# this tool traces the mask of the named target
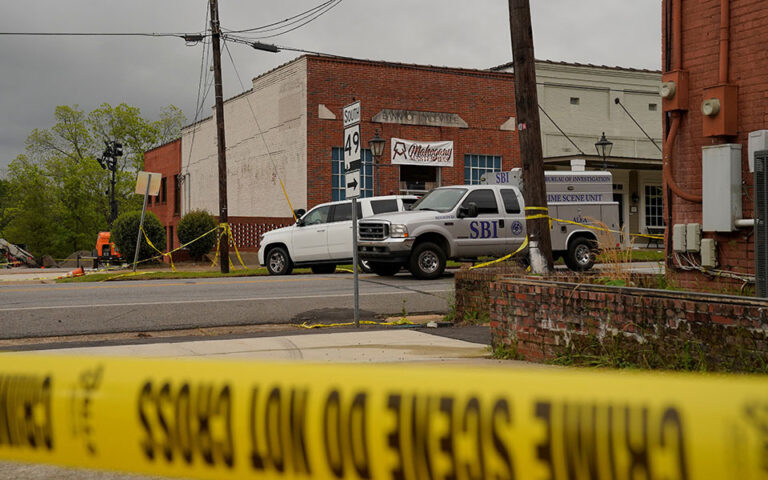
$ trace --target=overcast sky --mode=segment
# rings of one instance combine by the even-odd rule
[[[50,128],[55,107],[59,105],[78,105],[87,112],[104,102],[114,105],[124,102],[140,108],[145,117],[155,118],[163,107],[172,104],[182,109],[190,122],[194,120],[203,45],[188,46],[179,38],[112,37],[37,37],[4,35],[0,37],[0,175],[15,156],[24,151],[24,141],[33,128]],[[334,8],[301,28],[274,38],[260,40],[284,46],[365,59],[468,68],[487,68],[512,61],[507,0],[342,0]],[[535,53],[539,59],[652,69],[660,69],[661,41],[661,0],[531,0]],[[127,32],[190,33],[204,31],[208,0],[29,0],[4,3],[0,24],[0,32]],[[219,0],[222,28],[240,30],[272,24],[322,4],[326,0]],[[294,52],[266,53],[233,43],[228,46],[246,89],[250,88],[250,79],[300,55]],[[225,49],[223,61],[225,99],[243,91]],[[214,97],[211,91],[204,104],[203,116],[210,115]]]

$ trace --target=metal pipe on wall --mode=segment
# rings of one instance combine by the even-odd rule
[[[689,193],[685,191],[678,185],[674,179],[672,171],[672,161],[673,157],[672,150],[677,137],[682,118],[682,112],[674,111],[670,113],[671,122],[669,128],[663,147],[663,168],[662,172],[663,178],[668,187],[679,197],[694,203],[702,203],[702,196]],[[672,44],[671,49],[672,55],[671,64],[672,70],[679,70],[682,66],[682,0],[667,0],[672,2],[672,19],[670,20],[672,24]]]
[[[729,0],[721,0],[720,25],[720,42],[719,65],[719,82],[722,84],[728,84],[729,68],[729,42],[730,30],[729,26],[730,22],[729,7]]]

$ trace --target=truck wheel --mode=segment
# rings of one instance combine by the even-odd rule
[[[336,264],[325,264],[319,265],[311,266],[311,271],[315,274],[331,274],[335,272],[336,268]]]
[[[370,267],[374,273],[380,276],[393,276],[397,274],[401,269],[401,265],[397,263],[388,263],[370,262]]]
[[[582,237],[575,239],[569,244],[568,251],[565,257],[566,264],[571,270],[578,271],[585,271],[591,269],[594,265],[596,246],[594,241],[587,238]]]
[[[293,269],[293,264],[286,250],[282,247],[273,247],[267,254],[266,266],[270,275],[287,275],[291,273]]]
[[[358,261],[358,270],[364,273],[373,273],[373,269],[371,268],[370,263],[368,260],[362,260],[362,259]]]
[[[429,242],[425,242],[415,246],[411,254],[409,269],[414,276],[420,279],[435,279],[442,275],[446,266],[446,256],[442,249],[436,244]]]

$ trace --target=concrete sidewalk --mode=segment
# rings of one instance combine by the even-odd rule
[[[58,347],[35,350],[25,349],[25,353],[68,355],[95,355],[163,358],[206,357],[221,359],[247,359],[271,361],[303,361],[315,363],[382,363],[413,362],[458,363],[497,362],[488,358],[490,353],[486,344],[433,334],[418,330],[393,327],[388,329],[333,332],[292,334],[289,330],[282,335],[219,339],[191,339],[180,341],[173,339],[166,341],[95,346]]]

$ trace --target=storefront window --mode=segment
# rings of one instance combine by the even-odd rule
[[[411,165],[400,165],[400,194],[410,194],[421,195],[439,186],[439,167]]]
[[[645,185],[645,196],[644,200],[645,204],[645,223],[647,227],[659,227],[664,226],[663,211],[662,188],[658,185]]]
[[[332,150],[332,201],[346,200],[346,187],[344,183],[345,177],[343,155],[343,149],[335,146]],[[361,182],[361,197],[369,197],[373,196],[373,175],[372,156],[370,150],[363,149],[361,153],[362,167],[360,182]]]
[[[480,184],[480,179],[483,174],[490,172],[497,172],[501,171],[501,156],[473,155],[465,155],[464,160],[464,165],[465,176],[464,183],[466,184],[473,185]]]

